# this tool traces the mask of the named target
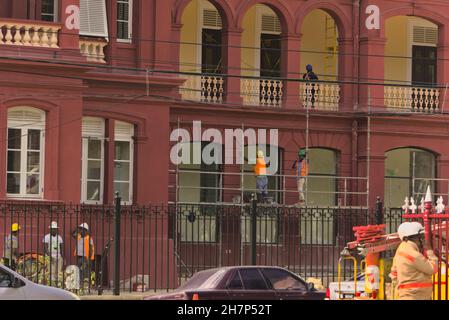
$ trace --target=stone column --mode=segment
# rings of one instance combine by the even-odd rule
[[[297,110],[302,108],[302,101],[300,101],[300,82],[296,80],[300,79],[300,57],[301,39],[301,35],[295,34],[283,34],[281,37],[281,74],[282,78],[292,79],[292,81],[284,81],[283,86],[283,108]]]

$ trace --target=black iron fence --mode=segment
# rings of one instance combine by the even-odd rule
[[[312,277],[321,279],[324,285],[337,279],[338,258],[346,243],[354,240],[352,228],[359,225],[375,224],[381,218],[387,225],[387,231],[395,232],[402,219],[400,210],[369,210],[365,208],[311,208],[263,204],[245,205],[197,205],[165,204],[167,205],[124,206],[119,209],[120,222],[119,289],[129,291],[169,290],[177,287],[194,273],[205,269],[224,266],[257,264],[283,266],[306,278]],[[35,202],[18,203],[5,201],[0,203],[0,246],[4,262],[26,277],[36,282],[76,291],[80,294],[100,292],[114,288],[114,271],[116,267],[114,258],[115,234],[115,206],[98,206]],[[343,269],[350,276],[353,267],[347,264]],[[56,233],[51,234],[51,226],[58,227]],[[20,227],[19,232],[11,232],[15,227]]]

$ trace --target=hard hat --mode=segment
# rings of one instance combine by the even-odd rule
[[[403,241],[404,237],[408,237],[421,234],[424,233],[424,229],[422,225],[420,223],[416,222],[404,222],[399,226],[398,231],[399,238]]]
[[[49,225],[49,229],[58,229],[58,226],[57,222],[53,221],[52,220],[50,227]]]
[[[89,227],[87,223],[83,223],[78,226],[81,228],[83,228],[87,230],[88,231],[89,231]]]
[[[11,227],[11,231],[14,232],[16,232],[20,230],[21,228],[18,223],[13,223]]]
[[[298,153],[298,154],[300,157],[303,156],[305,157],[306,155],[306,150],[304,149],[300,149]]]
[[[310,64],[309,63],[306,67],[307,72],[308,71],[312,71],[313,69],[312,65]]]
[[[263,158],[264,156],[264,155],[263,151],[259,150],[257,154],[258,159],[259,158]]]

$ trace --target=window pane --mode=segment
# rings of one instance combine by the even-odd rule
[[[268,279],[271,283],[273,288],[276,290],[287,290],[291,289],[296,290],[306,290],[305,284],[296,279],[291,275],[289,273],[282,270],[274,269],[264,269],[263,272]]]
[[[258,270],[256,269],[243,269],[239,271],[245,287],[245,289],[250,290],[263,290],[267,289],[266,283],[265,282],[262,276]]]
[[[129,201],[129,183],[114,183],[114,191],[118,191],[120,196],[122,199],[122,201]]]
[[[122,141],[116,141],[115,144],[115,160],[130,160],[130,142]]]
[[[8,151],[8,158],[7,171],[9,171],[20,172],[21,154],[21,152],[19,151]]]
[[[129,181],[130,179],[130,164],[127,162],[115,162],[114,179],[114,180],[119,181]]]
[[[128,21],[129,13],[129,5],[128,3],[118,2],[117,17],[118,20],[123,20]],[[128,2],[127,0],[126,2]]]
[[[36,174],[31,174],[33,175],[27,175],[27,179],[26,192],[28,194],[39,194],[39,182],[40,176]]]
[[[87,179],[100,180],[101,176],[101,161],[95,160],[89,160],[88,163],[87,175]]]
[[[21,147],[21,129],[8,129],[8,149],[20,149]]]
[[[30,173],[36,173],[40,172],[40,153],[38,152],[28,152],[27,161],[27,172]]]
[[[87,200],[94,201],[99,201],[100,199],[100,182],[98,181],[88,181],[87,184]]]
[[[16,174],[8,173],[7,176],[7,193],[12,194],[19,194],[20,192],[20,174]]]
[[[28,130],[28,134],[27,138],[28,144],[28,150],[40,150],[40,130]]]
[[[89,140],[88,143],[88,158],[91,159],[101,159],[101,145],[102,141],[100,140]]]

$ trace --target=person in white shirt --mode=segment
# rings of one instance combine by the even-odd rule
[[[50,277],[51,285],[58,285],[58,278],[59,274],[61,274],[63,266],[63,241],[62,237],[58,233],[58,226],[57,222],[53,221],[49,227],[50,233],[46,235],[43,240],[44,245],[45,249],[45,255],[50,257]]]

